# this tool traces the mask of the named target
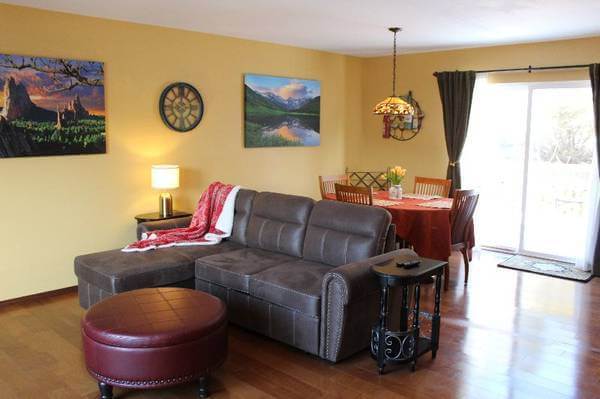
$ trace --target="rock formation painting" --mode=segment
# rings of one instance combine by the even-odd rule
[[[104,85],[103,63],[95,62],[0,54],[0,158],[37,156],[88,154],[106,153],[105,126]]]

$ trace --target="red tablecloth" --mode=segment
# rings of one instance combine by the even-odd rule
[[[445,261],[447,261],[451,253],[451,240],[450,209],[430,208],[416,205],[427,201],[420,199],[413,199],[405,198],[392,205],[381,206],[390,212],[392,216],[392,221],[396,226],[396,233],[398,237],[409,242],[420,256]],[[389,200],[388,193],[384,191],[374,192],[374,199]],[[335,200],[335,194],[328,194],[327,198]]]

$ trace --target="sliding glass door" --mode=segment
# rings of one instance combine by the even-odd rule
[[[584,250],[586,217],[590,189],[595,180],[592,174],[592,164],[594,152],[593,114],[591,90],[589,84],[572,82],[559,84],[541,84],[530,87],[531,107],[529,141],[526,164],[524,210],[521,251],[536,254],[549,255],[553,257],[573,260]]]
[[[463,188],[474,188],[479,191],[480,197],[476,214],[476,237],[479,245],[511,251],[515,251],[519,246],[521,222],[524,163],[528,100],[528,90],[526,86],[516,85],[495,85],[487,84],[487,80],[478,78],[475,89],[467,138],[461,159],[462,183]]]
[[[463,186],[480,189],[480,206],[476,220],[479,245],[548,258],[572,261],[584,251],[587,215],[590,205],[590,191],[595,183],[593,172],[594,140],[591,90],[587,81],[510,84],[490,84],[484,78],[477,81],[469,130],[462,160]]]

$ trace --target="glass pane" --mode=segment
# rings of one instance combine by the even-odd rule
[[[524,223],[523,250],[558,257],[573,259],[584,251],[586,227],[585,212],[592,181],[592,163],[595,143],[593,125],[593,114],[591,90],[589,87],[556,87],[534,89],[532,95],[531,124],[526,205]]]
[[[489,84],[483,79],[478,79],[474,95],[468,134],[461,160],[462,184],[464,189],[474,188],[479,191],[480,197],[475,218],[477,245],[516,250],[519,242],[521,221],[522,205],[523,169],[525,153],[525,143],[527,120],[528,86],[524,85],[510,84]]]

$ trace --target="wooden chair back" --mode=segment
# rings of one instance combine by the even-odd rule
[[[413,193],[417,194],[430,195],[435,195],[443,197],[449,197],[451,186],[451,180],[423,177],[419,176],[415,177]]]
[[[474,190],[454,190],[453,204],[451,210],[451,240],[452,244],[465,243],[468,241],[468,235],[471,224],[478,200],[479,194]]]
[[[371,187],[358,187],[346,185],[338,184],[336,182],[335,187],[336,199],[339,201],[358,204],[369,205],[373,205],[373,191]]]
[[[384,171],[347,171],[348,181],[348,185],[363,187],[371,187],[371,188],[384,191],[388,189],[388,183],[386,179],[381,176],[386,172]]]
[[[338,175],[319,176],[319,185],[321,194],[323,199],[326,199],[326,194],[335,194],[335,183],[339,184],[348,185],[349,181],[347,174],[341,174]]]

